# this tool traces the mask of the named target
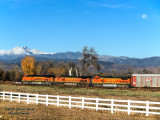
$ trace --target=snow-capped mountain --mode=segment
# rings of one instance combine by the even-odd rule
[[[9,55],[33,55],[46,54],[52,54],[52,55],[56,53],[51,53],[43,52],[39,50],[35,49],[29,49],[29,48],[25,46],[23,47],[16,47],[12,49],[8,50],[0,50],[0,56]]]
[[[0,50],[0,62],[4,62],[15,63],[20,62],[23,57],[24,59],[24,56],[28,55],[32,56],[36,58],[36,60],[54,60],[71,61],[77,61],[84,55],[80,52],[69,52],[53,53],[49,53],[45,52],[35,49],[29,49],[29,48],[25,46],[23,47],[16,47],[12,49],[8,50]],[[131,58],[123,56],[116,56],[102,55],[98,55],[99,61],[106,62],[114,63],[123,65],[140,66],[160,66],[160,57],[153,57],[140,59],[138,58]]]

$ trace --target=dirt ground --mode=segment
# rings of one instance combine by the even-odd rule
[[[145,116],[145,114],[135,114],[127,115],[127,113],[117,112],[113,114],[112,114],[108,111],[97,111],[88,109],[82,110],[79,108],[72,108],[70,109],[66,107],[62,107],[50,106],[52,105],[47,106],[39,104],[40,105],[21,103],[5,101],[0,101],[0,119],[3,120],[26,120],[30,119],[39,120],[159,120],[160,118],[160,116],[152,115],[151,115],[148,117]]]

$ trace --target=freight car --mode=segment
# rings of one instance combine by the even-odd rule
[[[29,76],[24,76],[22,79],[22,83],[25,84],[34,84],[51,85],[70,85],[86,87],[90,86],[91,87],[95,86],[108,87],[130,87],[130,78],[111,78],[96,76],[93,78],[90,76],[73,77],[69,76],[56,76],[58,77],[52,76],[41,76],[27,75]]]
[[[131,85],[134,87],[160,87],[160,74],[132,74],[131,81]]]

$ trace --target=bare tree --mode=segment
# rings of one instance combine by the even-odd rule
[[[100,69],[100,65],[98,63],[98,59],[97,54],[94,48],[92,46],[89,50],[87,47],[88,46],[85,46],[82,51],[83,55],[82,59],[79,61],[79,63],[81,67],[80,70],[81,68],[80,73],[80,75],[88,75],[89,69],[87,69],[91,66],[95,67],[94,68],[94,69],[99,70]]]

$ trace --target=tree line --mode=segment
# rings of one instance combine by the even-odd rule
[[[23,76],[23,74],[19,67],[18,66],[14,68],[14,69],[6,71],[1,69],[0,67],[0,80],[7,81],[12,81],[16,82],[17,81],[18,82],[19,80],[20,82]]]
[[[102,65],[98,64],[98,57],[96,52],[94,48],[87,49],[89,48],[86,45],[82,50],[82,58],[79,59],[78,62],[68,61],[70,62],[55,61],[51,60],[47,61],[36,61],[34,57],[28,56],[27,56],[21,60],[21,66],[18,66],[14,67],[14,69],[6,71],[0,68],[0,80],[7,81],[21,81],[22,77],[25,75],[53,75],[58,76],[56,75],[71,76],[95,76],[95,75],[111,77],[130,77],[133,73],[144,74],[155,74],[160,73],[160,68],[137,68],[129,66],[127,69],[118,69],[115,65],[115,68],[104,68]]]
[[[25,75],[53,75],[58,76],[56,75],[73,76],[86,76],[93,75],[97,74],[100,69],[100,66],[97,61],[98,61],[97,53],[96,52],[94,48],[90,48],[90,49],[85,46],[82,51],[83,55],[83,57],[76,63],[72,61],[66,62],[61,62],[63,61],[56,62],[52,60],[46,61],[36,61],[34,57],[28,56],[27,56],[21,60],[21,66],[16,66],[14,69],[7,71],[0,69],[0,80],[7,81],[21,81],[22,77]]]
[[[90,75],[97,74],[100,69],[100,65],[98,63],[98,59],[97,54],[94,48],[92,48],[88,49],[87,46],[85,46],[82,51],[83,55],[83,57],[76,63],[72,61],[66,62],[68,63],[63,62],[45,61],[36,61],[34,57],[28,56],[22,59],[21,64],[22,69],[25,75],[57,75],[74,76],[86,76]]]

